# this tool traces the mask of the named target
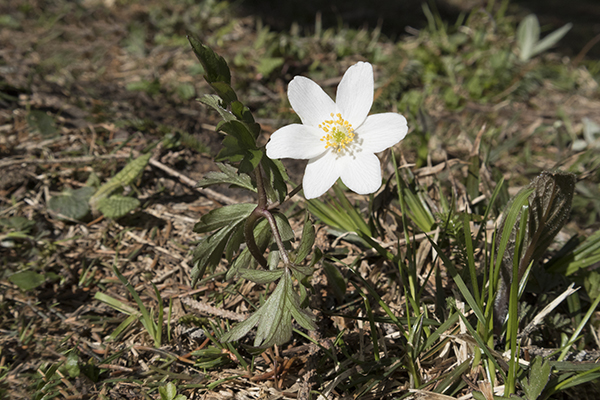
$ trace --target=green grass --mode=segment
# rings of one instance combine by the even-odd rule
[[[0,101],[9,111],[0,113],[0,126],[9,132],[0,144],[1,160],[36,159],[24,173],[19,163],[5,167],[0,184],[0,252],[2,299],[0,306],[0,394],[11,398],[122,397],[175,399],[243,392],[295,397],[304,388],[313,398],[406,398],[421,390],[456,397],[471,393],[480,400],[485,382],[499,388],[495,395],[545,399],[567,397],[598,398],[598,365],[574,359],[581,350],[598,360],[600,276],[593,268],[599,261],[600,170],[598,121],[600,62],[589,59],[576,64],[549,49],[524,58],[518,36],[519,20],[505,12],[505,2],[463,14],[457,21],[442,20],[433,9],[423,6],[423,29],[392,39],[376,29],[323,26],[318,18],[313,26],[276,31],[253,16],[242,16],[236,4],[214,1],[139,2],[117,0],[113,7],[62,2],[46,7],[14,0],[0,25],[12,31],[19,48],[32,48],[2,62],[1,68],[27,67],[0,79]],[[228,61],[237,95],[263,126],[258,145],[266,143],[269,132],[297,120],[286,99],[286,85],[296,75],[309,76],[333,95],[337,80],[354,61],[367,60],[376,68],[375,112],[399,112],[408,118],[410,130],[405,140],[383,157],[385,186],[373,197],[356,196],[337,185],[331,195],[308,202],[294,199],[281,207],[299,238],[307,210],[315,228],[315,254],[293,242],[292,246],[315,271],[295,285],[314,312],[318,328],[314,333],[295,325],[290,343],[266,349],[253,348],[253,336],[226,343],[219,340],[237,324],[228,312],[244,317],[266,303],[277,286],[225,279],[233,254],[212,260],[216,269],[193,285],[190,250],[198,239],[190,224],[220,205],[149,166],[122,191],[141,202],[125,219],[70,221],[51,213],[50,199],[92,183],[107,182],[126,166],[124,159],[53,163],[38,160],[153,151],[158,160],[197,180],[214,167],[205,155],[219,153],[222,137],[206,127],[218,125],[218,117],[193,99],[212,92],[184,36],[194,33]],[[576,174],[571,213],[560,232],[536,258],[523,279],[505,283],[509,319],[501,326],[495,301],[506,268],[505,253],[526,254],[534,209],[528,192],[516,193],[542,171],[557,169]],[[535,325],[536,317],[574,282],[577,288]],[[203,313],[181,304],[188,293],[207,307]],[[223,192],[241,202],[250,201],[234,188]],[[288,163],[290,176],[298,183],[301,169]],[[509,270],[518,269],[521,258],[512,256]]]

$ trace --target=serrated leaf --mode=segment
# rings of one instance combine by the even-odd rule
[[[219,125],[219,130],[225,132],[230,135],[236,138],[241,147],[247,150],[256,149],[256,143],[255,139],[252,134],[248,128],[245,124],[241,122],[236,120],[232,120]]]
[[[21,290],[26,291],[33,289],[39,286],[45,282],[45,278],[44,275],[28,270],[30,271],[23,271],[15,273],[9,276],[9,281],[14,284],[18,286]]]
[[[207,269],[213,269],[217,266],[223,255],[224,250],[232,234],[241,225],[243,225],[243,220],[236,224],[232,223],[224,227],[212,234],[202,239],[194,251],[192,262],[193,266],[191,274],[192,280],[192,287],[202,277]]]
[[[268,347],[276,344],[280,345],[290,340],[292,333],[292,316],[302,326],[307,329],[315,329],[314,318],[311,313],[300,307],[299,297],[293,288],[291,277],[284,269],[284,272],[276,288],[264,304],[251,316],[245,321],[237,325],[230,331],[220,338],[223,341],[228,341],[237,340],[246,335],[254,326],[258,326],[254,343],[254,347]]]
[[[210,83],[219,82],[223,82],[229,85],[231,82],[231,77],[229,68],[225,59],[217,54],[210,48],[201,43],[199,40],[189,35],[188,39],[196,56],[203,66],[206,73],[204,78]]]
[[[99,202],[109,196],[117,190],[132,183],[144,169],[150,160],[151,153],[147,153],[130,162],[119,172],[106,183],[99,188],[94,195],[90,198],[89,202],[92,209],[98,209]]]
[[[298,248],[295,263],[301,263],[308,255],[312,250],[314,244],[315,238],[315,231],[312,222],[309,218],[307,213],[305,217],[301,239],[300,244]]]
[[[224,108],[222,107],[222,103],[219,96],[206,94],[198,99],[198,101],[216,110],[220,115],[224,121],[230,121],[235,120],[235,116]]]
[[[245,240],[244,224],[239,224],[234,230],[229,240],[225,249],[225,257],[230,263],[233,259],[233,256],[239,249],[241,245]]]
[[[210,83],[211,87],[215,90],[217,94],[223,101],[225,105],[229,105],[232,102],[237,101],[237,96],[235,92],[228,83],[222,82],[214,82]]]
[[[238,271],[238,274],[241,278],[246,279],[259,284],[266,284],[275,281],[281,277],[284,271],[283,269],[271,270],[267,271],[265,270],[247,269],[243,268]]]
[[[89,200],[96,190],[95,188],[86,186],[75,190],[68,189],[59,195],[51,197],[48,203],[48,207],[52,210],[73,219],[80,219],[86,216],[90,212]]]
[[[260,131],[260,125],[256,124],[253,116],[248,107],[244,106],[241,102],[237,101],[231,103],[231,112],[235,115],[237,119],[245,123],[255,138],[257,138]]]
[[[239,222],[249,216],[256,207],[256,204],[233,204],[215,209],[201,217],[200,221],[196,223],[193,229],[195,233],[206,233],[223,227],[230,224]]]
[[[264,154],[263,150],[256,150],[250,149],[245,152],[245,155],[240,164],[239,169],[240,173],[249,173],[255,170],[259,164]]]
[[[273,213],[281,238],[284,242],[293,240],[295,236],[293,230],[290,225],[288,219],[282,214],[277,212]]]
[[[280,160],[273,160],[267,157],[263,157],[261,162],[265,176],[265,185],[268,192],[267,193],[271,201],[276,201],[283,202],[287,194],[287,185],[286,183],[289,179],[283,165]]]
[[[121,195],[115,195],[103,199],[97,203],[97,210],[101,212],[105,217],[113,219],[117,219],[122,217],[126,215],[131,211],[139,207],[140,203],[138,199],[130,197],[126,197]]]
[[[242,161],[246,154],[245,150],[241,148],[236,138],[232,136],[227,136],[222,140],[223,147],[215,157],[215,161],[228,161],[233,163]]]
[[[529,373],[529,377],[523,380],[521,384],[528,400],[534,400],[538,398],[549,381],[551,372],[551,366],[548,361],[544,361],[542,357],[537,356],[530,365]]]
[[[221,163],[217,163],[217,167],[222,171],[220,172],[211,171],[205,174],[198,184],[198,187],[205,187],[217,184],[227,184],[250,190],[256,193],[256,189],[252,183],[250,176],[246,174],[238,173],[238,169],[228,164]]]

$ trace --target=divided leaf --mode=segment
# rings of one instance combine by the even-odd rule
[[[221,341],[227,342],[237,340],[246,335],[253,327],[258,326],[254,343],[254,347],[269,347],[275,344],[280,345],[285,343],[291,339],[292,333],[292,317],[302,327],[309,330],[316,329],[313,315],[308,310],[301,308],[298,294],[294,290],[291,277],[288,272],[284,271],[281,279],[276,288],[264,304],[250,317],[245,321],[241,322],[230,331],[221,337]]]
[[[202,216],[199,222],[195,224],[193,230],[197,233],[206,233],[246,219],[257,206],[253,204],[235,204],[226,206],[213,210]]]
[[[256,190],[249,175],[238,172],[236,168],[228,164],[221,163],[217,163],[217,166],[222,172],[209,172],[202,178],[198,184],[199,187],[205,187],[217,184],[228,184],[256,192]]]

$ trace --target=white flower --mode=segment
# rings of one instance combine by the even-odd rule
[[[364,62],[359,62],[348,69],[339,84],[335,103],[313,80],[297,75],[289,84],[288,95],[291,105],[303,123],[285,126],[274,132],[266,146],[266,154],[270,159],[289,158],[309,160],[303,180],[303,188],[306,199],[311,199],[321,196],[341,177],[344,184],[353,191],[359,194],[367,194],[375,192],[381,185],[381,174],[380,161],[375,154],[393,146],[405,137],[408,129],[406,120],[402,115],[394,113],[385,113],[367,116],[373,103],[374,85],[373,70],[371,64]]]

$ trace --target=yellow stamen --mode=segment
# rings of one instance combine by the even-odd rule
[[[333,119],[323,121],[323,123],[317,126],[326,133],[320,140],[326,142],[325,148],[332,148],[338,153],[345,149],[353,140],[355,136],[352,126],[349,122],[343,119],[340,113],[335,114],[331,113],[330,115]]]

